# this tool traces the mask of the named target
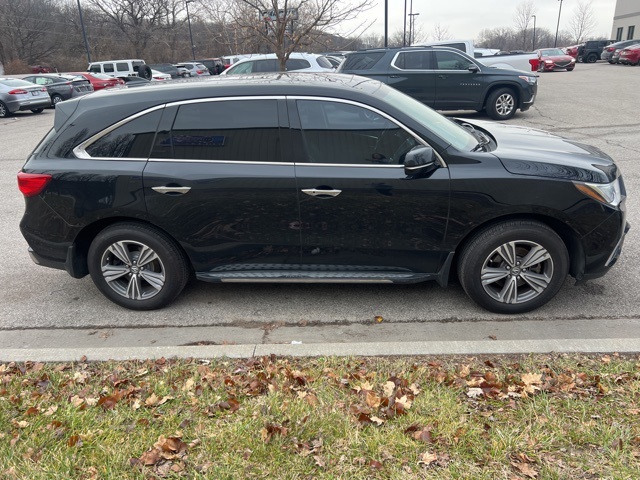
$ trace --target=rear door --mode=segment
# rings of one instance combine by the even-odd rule
[[[429,106],[434,107],[436,100],[436,75],[433,64],[433,55],[431,50],[414,50],[410,51],[401,51],[396,54],[391,63],[388,73],[388,84],[393,87]]]
[[[293,163],[285,161],[282,152],[284,142],[281,137],[283,128],[288,126],[283,99],[268,97],[255,98],[245,97],[234,99],[197,100],[168,107],[164,113],[149,161],[144,171],[144,191],[150,221],[166,231],[180,242],[191,258],[195,269],[202,278],[227,270],[288,269],[300,262],[300,243],[298,202]]]

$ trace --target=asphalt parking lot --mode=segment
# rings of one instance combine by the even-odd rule
[[[74,280],[67,273],[35,266],[27,254],[27,246],[18,229],[24,203],[14,176],[32,149],[53,124],[54,111],[48,110],[41,114],[21,113],[12,118],[0,119],[0,182],[5,196],[0,208],[2,246],[0,277],[0,360],[42,359],[95,358],[139,358],[174,355],[197,356],[219,355],[244,356],[261,353],[312,354],[479,353],[483,351],[640,351],[640,290],[637,271],[640,264],[638,198],[640,166],[640,88],[640,68],[599,63],[578,65],[573,72],[541,73],[536,104],[527,112],[517,114],[510,124],[547,130],[598,147],[613,157],[622,169],[628,193],[628,219],[632,226],[619,262],[607,276],[576,287],[571,278],[552,302],[528,315],[499,316],[483,310],[470,301],[457,283],[443,289],[432,283],[403,286],[222,284],[191,284],[172,306],[156,312],[131,312],[106,301],[88,278]],[[458,116],[487,119],[486,115],[456,112]]]

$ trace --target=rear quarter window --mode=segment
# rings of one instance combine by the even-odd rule
[[[385,54],[385,52],[362,52],[348,55],[343,65],[342,70],[371,70],[376,64]]]

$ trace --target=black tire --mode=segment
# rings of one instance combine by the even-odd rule
[[[595,63],[598,59],[598,55],[595,53],[590,53],[586,58],[586,63]]]
[[[35,114],[39,114],[43,112],[44,108],[38,108],[36,109],[32,109],[31,111]]]
[[[58,94],[54,94],[51,98],[52,106],[55,108],[56,105],[64,100],[63,97]]]
[[[518,106],[518,100],[513,90],[505,87],[496,89],[488,96],[486,104],[486,111],[489,117],[495,120],[508,120],[514,116]]]
[[[567,68],[566,71],[570,72],[574,70],[575,67],[570,67],[572,68]]]
[[[458,264],[458,277],[467,295],[478,304],[489,311],[505,314],[525,313],[540,307],[553,298],[561,288],[568,274],[569,258],[565,244],[557,234],[547,226],[539,222],[526,220],[515,220],[498,224],[478,233],[471,239],[462,252]]]
[[[8,107],[2,102],[0,102],[0,118],[4,118],[9,116],[10,114]]]
[[[180,293],[188,281],[190,272],[186,258],[182,251],[168,235],[154,228],[135,223],[119,223],[106,228],[95,237],[89,249],[88,260],[89,272],[94,283],[105,296],[115,303],[126,308],[136,310],[151,310],[161,308],[171,303]]]
[[[152,78],[152,74],[151,69],[148,65],[144,65],[139,67],[138,74],[141,77],[147,80],[149,80]]]

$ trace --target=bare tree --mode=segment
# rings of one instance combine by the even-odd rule
[[[591,1],[579,1],[573,12],[573,14],[569,21],[569,32],[572,36],[576,44],[583,42],[593,31],[597,24]]]
[[[89,0],[90,4],[100,11],[109,21],[115,25],[130,43],[136,57],[143,57],[147,47],[156,32],[169,29],[177,23],[186,7],[185,0]],[[185,19],[178,22],[183,23]]]
[[[447,26],[442,26],[438,21],[434,26],[431,35],[431,37],[434,41],[449,40],[451,37],[449,30]]]
[[[227,0],[221,3],[233,25],[239,30],[249,32],[251,36],[260,40],[271,51],[276,53],[281,71],[285,70],[286,62],[292,52],[299,48],[315,44],[327,33],[331,32],[345,22],[357,20],[359,16],[373,6],[374,0],[353,0],[349,2],[342,0]]]
[[[516,33],[522,40],[522,49],[526,49],[527,33],[529,24],[532,20],[532,17],[536,12],[533,0],[525,0],[517,6],[514,18],[516,29]]]

